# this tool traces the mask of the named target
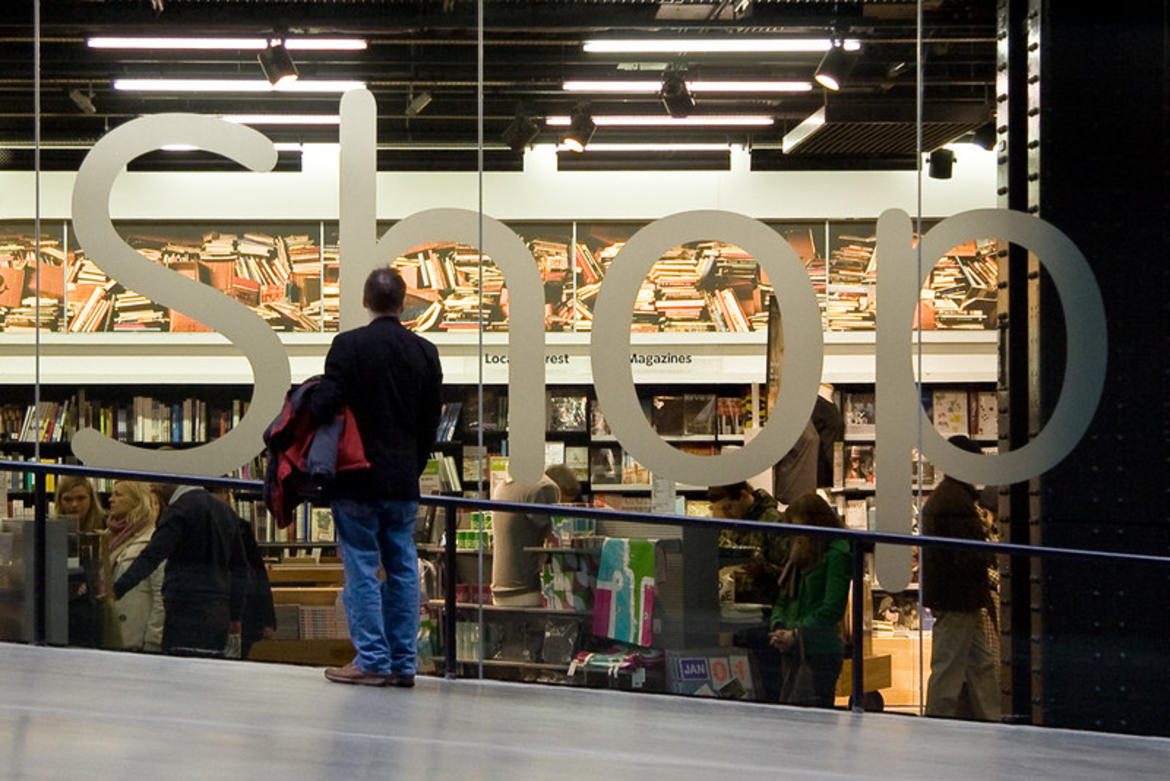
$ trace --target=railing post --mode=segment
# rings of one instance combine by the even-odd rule
[[[456,633],[456,580],[457,576],[456,559],[456,512],[454,507],[447,505],[443,507],[445,522],[445,559],[443,624],[445,644],[445,676],[449,679],[457,678]]]
[[[47,597],[46,590],[47,568],[46,552],[47,542],[47,506],[46,477],[44,472],[39,471],[34,474],[34,551],[32,595],[33,603],[33,643],[39,645],[45,644],[47,633]]]
[[[852,709],[854,713],[864,712],[864,666],[863,642],[864,610],[870,606],[864,605],[864,592],[865,553],[864,546],[859,542],[855,542],[852,547],[853,556],[852,583],[851,639]]]

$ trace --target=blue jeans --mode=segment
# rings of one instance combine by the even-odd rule
[[[418,501],[383,500],[372,502],[338,499],[331,503],[345,575],[343,595],[351,637],[357,653],[354,663],[364,671],[376,673],[414,674],[416,670],[416,648],[420,609],[417,555],[413,537]],[[385,570],[386,580],[379,585],[376,575],[379,562]]]

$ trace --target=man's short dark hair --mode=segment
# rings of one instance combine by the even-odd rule
[[[370,311],[378,313],[397,313],[402,307],[405,295],[406,286],[404,280],[396,269],[386,267],[373,270],[368,276],[365,282],[363,292],[363,303]]]
[[[950,437],[947,441],[956,447],[966,452],[977,454],[983,453],[978,445],[968,437],[964,435],[955,435]]]
[[[560,494],[560,501],[565,503],[577,501],[581,495],[581,489],[579,480],[570,468],[562,463],[547,467],[544,474],[557,484]]]
[[[708,501],[715,502],[728,498],[734,499],[740,497],[744,491],[752,493],[751,486],[745,480],[734,484],[719,486],[713,486],[708,489]]]

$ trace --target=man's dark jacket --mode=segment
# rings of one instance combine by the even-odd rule
[[[231,621],[241,620],[247,581],[247,565],[237,516],[228,506],[203,489],[193,489],[184,493],[164,508],[148,545],[113,586],[118,599],[151,573],[165,560],[167,564],[162,589],[164,601],[228,602]]]
[[[314,423],[329,421],[344,404],[353,412],[371,470],[339,474],[332,493],[336,496],[365,501],[388,500],[416,500],[419,496],[418,480],[433,447],[441,409],[441,369],[436,346],[405,328],[396,317],[381,316],[365,326],[337,334],[326,357],[324,375],[310,401]]]
[[[946,550],[925,546],[922,555],[922,584],[924,605],[934,610],[968,612],[991,606],[991,587],[988,568],[995,562],[992,554],[979,551]],[[924,535],[980,540],[986,539],[982,523],[977,513],[975,504],[976,490],[970,485],[947,476],[933,492],[923,507],[922,518],[922,531]]]
[[[812,421],[819,438],[819,446],[817,464],[817,487],[833,486],[833,459],[834,443],[844,440],[844,419],[836,404],[818,395],[816,399],[812,415]]]
[[[237,517],[247,566],[249,573],[241,628],[242,658],[247,658],[250,647],[263,636],[264,627],[277,628],[273,596],[263,556],[256,541],[252,525]]]

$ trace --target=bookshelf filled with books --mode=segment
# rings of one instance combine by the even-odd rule
[[[568,466],[579,480],[586,498],[600,505],[634,507],[638,497],[648,498],[651,491],[651,473],[621,446],[611,430],[594,393],[582,386],[549,386],[546,391],[544,460],[547,466],[562,463]],[[745,429],[755,420],[750,387],[742,385],[688,387],[684,394],[675,386],[649,386],[639,387],[640,403],[653,430],[676,448],[696,455],[715,456],[725,447],[742,447]],[[455,401],[450,390],[447,405],[458,404],[463,411],[458,437],[464,443],[459,450],[464,491],[470,495],[475,494],[476,481],[482,477],[485,494],[500,470],[506,470],[508,450],[507,427],[508,406],[506,393],[503,388],[485,387],[481,398],[477,388],[466,388],[461,401]],[[695,499],[705,493],[706,486],[679,485],[680,513],[686,499]]]
[[[0,403],[0,453],[13,460],[31,459],[40,419],[41,458],[70,463],[69,439],[78,428],[91,427],[117,440],[147,447],[188,447],[220,437],[234,426],[248,407],[249,387],[209,385],[149,389],[117,386],[79,388],[46,387],[37,416],[29,392],[8,389]],[[617,508],[640,509],[651,493],[652,474],[618,443],[592,390],[579,384],[546,388],[544,457],[546,464],[565,463],[576,473],[585,494],[596,503]],[[437,442],[423,480],[424,493],[466,494],[489,493],[495,474],[506,469],[508,450],[508,399],[505,387],[450,385],[445,388]],[[680,385],[639,385],[640,402],[650,427],[674,447],[694,455],[711,456],[742,445],[747,429],[765,422],[750,384]],[[858,510],[850,502],[870,502],[878,480],[874,468],[876,420],[873,385],[850,384],[837,387],[834,399],[844,419],[844,435],[836,450],[832,487],[839,509],[856,523]],[[992,386],[985,382],[924,386],[923,407],[942,435],[965,434],[990,451],[996,442],[996,397]],[[311,542],[332,539],[327,509],[306,507],[289,531],[274,530],[261,505],[249,497],[239,509],[246,519],[255,521],[258,540]],[[706,514],[702,501],[706,486],[677,485],[680,512]],[[941,477],[929,462],[915,458],[916,488],[929,491]],[[263,466],[259,460],[238,470],[241,478],[260,478]],[[11,476],[10,492],[26,491],[27,476]]]
[[[277,331],[321,331],[322,253],[320,247],[321,223],[216,222],[154,222],[120,221],[116,227],[122,239],[145,259],[217,289],[246,306]],[[24,224],[0,223],[0,331],[17,332],[31,329],[30,313],[38,307],[43,329],[75,333],[118,332],[196,332],[212,330],[181,311],[157,304],[110,277],[77,244],[66,221],[49,221],[42,224],[40,286],[36,279],[32,227]]]
[[[145,259],[217,289],[246,306],[278,332],[335,332],[339,315],[340,232],[336,221],[277,222],[228,220],[147,222],[117,221],[119,236]],[[111,278],[78,245],[67,220],[42,224],[39,284],[32,224],[0,222],[0,332],[27,332],[39,321],[43,330],[77,333],[126,332],[196,332],[210,330],[183,312],[157,304]],[[714,238],[663,249],[636,296],[633,331],[641,333],[749,333],[764,330],[770,282],[751,255],[738,246]],[[394,262],[409,283],[405,321],[418,332],[446,333],[506,330],[509,304],[506,280],[491,258],[470,246],[435,240],[410,249]],[[611,221],[507,222],[525,243],[540,274],[545,293],[545,327],[548,332],[591,331],[594,304],[607,270],[630,238],[645,222]],[[872,331],[875,326],[877,263],[873,221],[767,222],[789,242],[807,269],[826,331]],[[921,293],[922,328],[929,330],[988,329],[994,327],[998,245],[990,239],[957,246],[935,262]],[[380,232],[394,223],[382,222]]]
[[[69,441],[77,430],[89,427],[119,442],[147,448],[182,449],[218,439],[236,425],[247,410],[251,389],[246,387],[207,385],[164,388],[98,386],[89,388],[43,386],[39,406],[35,405],[31,388],[4,387],[0,399],[0,459],[12,461],[33,461],[38,455],[42,463],[76,464]],[[32,474],[7,472],[0,474],[8,499],[7,511],[14,518],[32,511]],[[261,479],[265,465],[261,455],[228,475],[245,479]],[[98,493],[109,493],[113,481],[109,479],[94,479]]]
[[[832,490],[838,509],[850,528],[867,528],[868,510],[872,508],[877,479],[875,468],[876,434],[875,395],[871,386],[846,386],[835,390],[834,395],[844,421],[844,439],[835,446]],[[968,436],[986,453],[996,452],[998,433],[997,395],[993,386],[985,382],[966,385],[923,386],[922,406],[937,432],[945,438],[957,435]],[[912,453],[912,486],[916,493],[928,493],[938,485],[944,475],[915,449]]]

